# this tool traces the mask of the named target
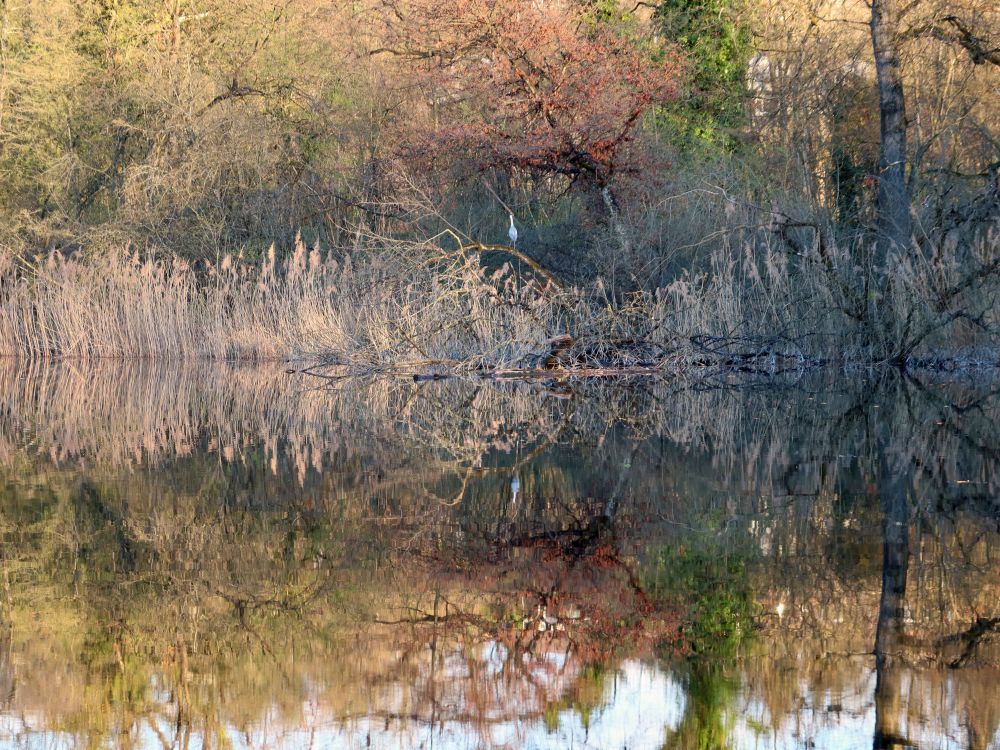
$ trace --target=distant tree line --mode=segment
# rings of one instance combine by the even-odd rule
[[[504,204],[516,209],[526,250],[558,272],[606,275],[623,263],[636,279],[655,258],[671,258],[672,272],[698,260],[683,250],[709,231],[697,206],[677,214],[692,189],[715,191],[746,205],[779,208],[785,238],[794,244],[808,231],[835,237],[871,235],[895,245],[969,237],[993,228],[1000,212],[1000,10],[989,0],[847,3],[830,0],[655,0],[621,3],[616,0],[456,0],[447,4],[423,0],[8,0],[0,10],[0,242],[18,250],[122,246],[211,258],[234,247],[253,253],[302,231],[308,240],[342,246],[361,225],[374,232],[411,232],[425,225],[425,209],[470,233],[503,238]],[[711,220],[726,230],[725,211]]]

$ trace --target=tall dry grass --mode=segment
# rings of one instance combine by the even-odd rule
[[[491,247],[471,243],[450,251],[448,234],[421,242],[362,237],[353,253],[323,252],[299,242],[282,258],[273,247],[259,263],[229,256],[194,268],[182,258],[152,259],[124,253],[81,259],[53,253],[38,262],[0,254],[0,355],[23,357],[297,360],[332,362],[370,368],[443,366],[476,369],[642,365],[671,369],[692,365],[723,364],[774,370],[826,362],[907,364],[937,362],[997,364],[1000,345],[1000,237],[990,234],[977,243],[949,243],[881,258],[860,244],[839,243],[805,227],[782,226],[780,217],[768,228],[754,227],[721,234],[686,268],[661,285],[624,293],[599,279],[580,287],[560,287],[539,267],[495,261]],[[552,362],[552,340],[568,334],[573,343]]]
[[[453,362],[477,357],[510,364],[528,354],[556,323],[550,310],[542,308],[537,286],[515,290],[509,268],[491,274],[465,256],[442,263],[430,258],[409,259],[397,252],[363,256],[324,254],[299,242],[285,259],[278,259],[273,247],[259,264],[229,257],[194,268],[182,258],[147,259],[125,254],[82,260],[51,254],[41,263],[28,263],[8,255],[0,260],[0,354],[19,357],[284,359],[307,358],[370,365],[398,363],[410,360]]]
[[[278,258],[273,246],[260,263],[229,257],[194,267],[182,258],[152,259],[122,253],[83,260],[52,253],[44,261],[30,262],[8,255],[0,259],[0,355],[29,358],[192,358],[323,361],[371,367],[444,365],[459,367],[537,367],[549,353],[548,339],[570,332],[581,351],[615,365],[660,360],[673,336],[660,326],[666,298],[647,294],[614,303],[600,284],[588,290],[560,289],[528,268],[484,264],[478,251],[449,252],[430,242],[396,243],[356,254],[323,253],[298,241],[286,258]],[[623,340],[642,343],[630,349],[618,346]]]

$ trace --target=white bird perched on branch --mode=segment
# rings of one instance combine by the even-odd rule
[[[516,245],[518,234],[517,228],[515,227],[513,214],[510,212],[510,225],[508,235],[512,245]]]

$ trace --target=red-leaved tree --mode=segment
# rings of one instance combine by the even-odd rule
[[[577,3],[539,0],[381,0],[382,44],[371,52],[404,58],[411,69],[415,60],[420,71],[416,83],[427,106],[424,116],[410,119],[404,149],[410,160],[461,162],[476,171],[494,168],[563,176],[578,186],[599,191],[609,211],[615,215],[614,186],[617,177],[646,169],[642,150],[634,147],[636,131],[644,114],[654,105],[676,99],[681,61],[676,53],[653,53],[634,38],[591,20]]]

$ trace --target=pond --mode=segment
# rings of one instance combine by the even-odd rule
[[[773,377],[510,382],[316,376],[265,366],[0,362],[0,747],[51,748],[692,748],[1000,748],[1000,384],[986,375],[943,376],[837,372]]]

